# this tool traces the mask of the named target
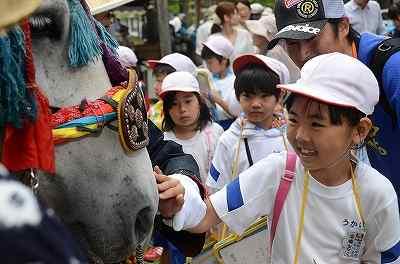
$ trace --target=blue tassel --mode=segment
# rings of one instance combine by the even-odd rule
[[[6,123],[10,123],[17,128],[22,127],[22,120],[26,117],[33,119],[35,117],[36,109],[34,101],[32,97],[27,90],[24,75],[25,60],[24,39],[23,34],[19,27],[17,27],[10,31],[8,35],[0,37],[0,117],[0,126],[4,126]]]
[[[26,84],[25,59],[26,55],[25,50],[25,43],[24,34],[21,28],[18,26],[11,30],[8,35],[10,39],[12,54],[18,68],[15,71],[16,80],[18,84],[18,92],[21,114],[30,119],[33,120],[36,118],[36,103],[33,96],[28,89]]]
[[[94,62],[96,58],[97,60],[102,54],[102,50],[100,46],[100,42],[96,33],[91,23],[79,1],[80,0],[68,0],[70,15],[69,49],[68,53],[69,61],[69,65],[72,67],[78,67],[86,65],[90,62]]]
[[[114,54],[117,54],[117,50],[119,46],[118,42],[117,41],[107,30],[99,21],[95,20],[97,32],[98,32],[100,38]]]

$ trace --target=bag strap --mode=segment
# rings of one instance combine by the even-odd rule
[[[384,66],[387,61],[392,55],[400,50],[400,38],[389,38],[382,41],[378,46],[375,51],[375,53],[369,65],[371,69],[378,81],[380,89],[379,103],[380,103],[386,113],[389,114],[392,120],[393,127],[396,127],[397,121],[397,117],[396,113],[393,108],[392,108],[383,88],[383,82],[382,78],[383,70]]]
[[[281,212],[292,182],[293,182],[295,174],[295,169],[296,161],[297,157],[295,153],[291,152],[287,152],[285,172],[284,176],[281,179],[275,198],[271,227],[270,246],[271,250],[277,226]]]
[[[253,164],[253,162],[249,146],[248,139],[249,138],[244,138],[245,147],[247,159],[248,159],[249,166],[250,168]]]

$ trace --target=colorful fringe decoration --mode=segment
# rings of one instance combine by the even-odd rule
[[[27,90],[25,82],[25,58],[24,35],[20,28],[17,26],[8,32],[8,35],[0,37],[0,126],[4,126],[7,122],[16,127],[22,127],[23,121],[25,119],[34,120],[36,115],[36,108],[34,100],[31,94]]]
[[[117,43],[106,30],[103,26],[100,29],[95,25],[99,23],[94,19],[90,12],[89,6],[87,4],[85,0],[80,0],[83,8],[85,11],[88,17],[91,21],[96,29],[97,33],[99,36],[101,43],[101,48],[103,53],[102,57],[104,66],[105,66],[108,76],[112,85],[115,86],[119,85],[124,82],[128,80],[128,73],[126,69],[121,65],[117,57],[115,49],[115,43]]]
[[[96,28],[100,38],[114,54],[117,54],[117,50],[119,46],[119,45],[116,39],[112,37],[112,36],[102,24],[98,21],[94,19],[96,24]]]
[[[68,53],[69,63],[70,67],[80,67],[86,65],[90,62],[94,62],[96,58],[102,55],[102,50],[100,46],[100,42],[98,36],[93,27],[91,21],[80,3],[79,0],[68,0],[70,15],[69,49]]]
[[[35,76],[35,68],[33,63],[31,35],[29,23],[26,18],[22,25],[25,41],[25,58],[21,62],[21,67],[25,67],[25,72],[27,92],[35,102],[37,115],[34,122],[24,119],[23,121],[22,128],[16,128],[8,124],[6,125],[1,160],[11,172],[22,171],[28,169],[36,169],[51,173],[55,173],[55,156],[51,130],[49,126],[49,105],[47,99],[36,83]]]

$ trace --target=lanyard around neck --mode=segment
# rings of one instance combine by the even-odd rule
[[[356,45],[354,41],[352,43],[352,56],[353,58],[357,58],[358,57],[357,52]]]
[[[309,189],[309,182],[310,174],[308,170],[306,170],[303,183],[303,190],[301,203],[300,218],[296,238],[296,247],[294,260],[293,264],[297,264],[300,256],[301,244],[301,239],[303,234],[304,226],[304,219],[305,211]],[[360,196],[359,187],[351,163],[350,164],[351,171],[352,189],[355,200],[357,212],[362,222],[364,229],[365,225],[361,204],[361,200]]]

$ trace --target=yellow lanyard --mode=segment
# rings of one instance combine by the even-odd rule
[[[305,208],[307,203],[307,199],[309,188],[309,182],[310,174],[307,169],[304,178],[302,199],[301,204],[300,219],[297,232],[296,239],[296,247],[294,260],[294,264],[297,264],[300,254],[301,244],[301,240],[304,228],[304,220]],[[357,212],[361,220],[364,228],[366,223],[364,222],[363,213],[361,205],[361,201],[359,189],[353,169],[352,165],[350,163],[351,172],[352,188],[355,200]]]
[[[296,239],[296,249],[295,253],[294,264],[297,264],[300,255],[301,241],[302,235],[304,228],[304,218],[305,208],[306,206],[309,187],[309,181],[310,175],[308,170],[307,169],[304,178],[304,184],[303,182],[304,187],[302,197],[301,206],[300,217],[300,221],[297,232]]]
[[[352,56],[353,58],[357,58],[358,54],[357,56],[357,51],[356,46],[354,40],[352,43]]]

